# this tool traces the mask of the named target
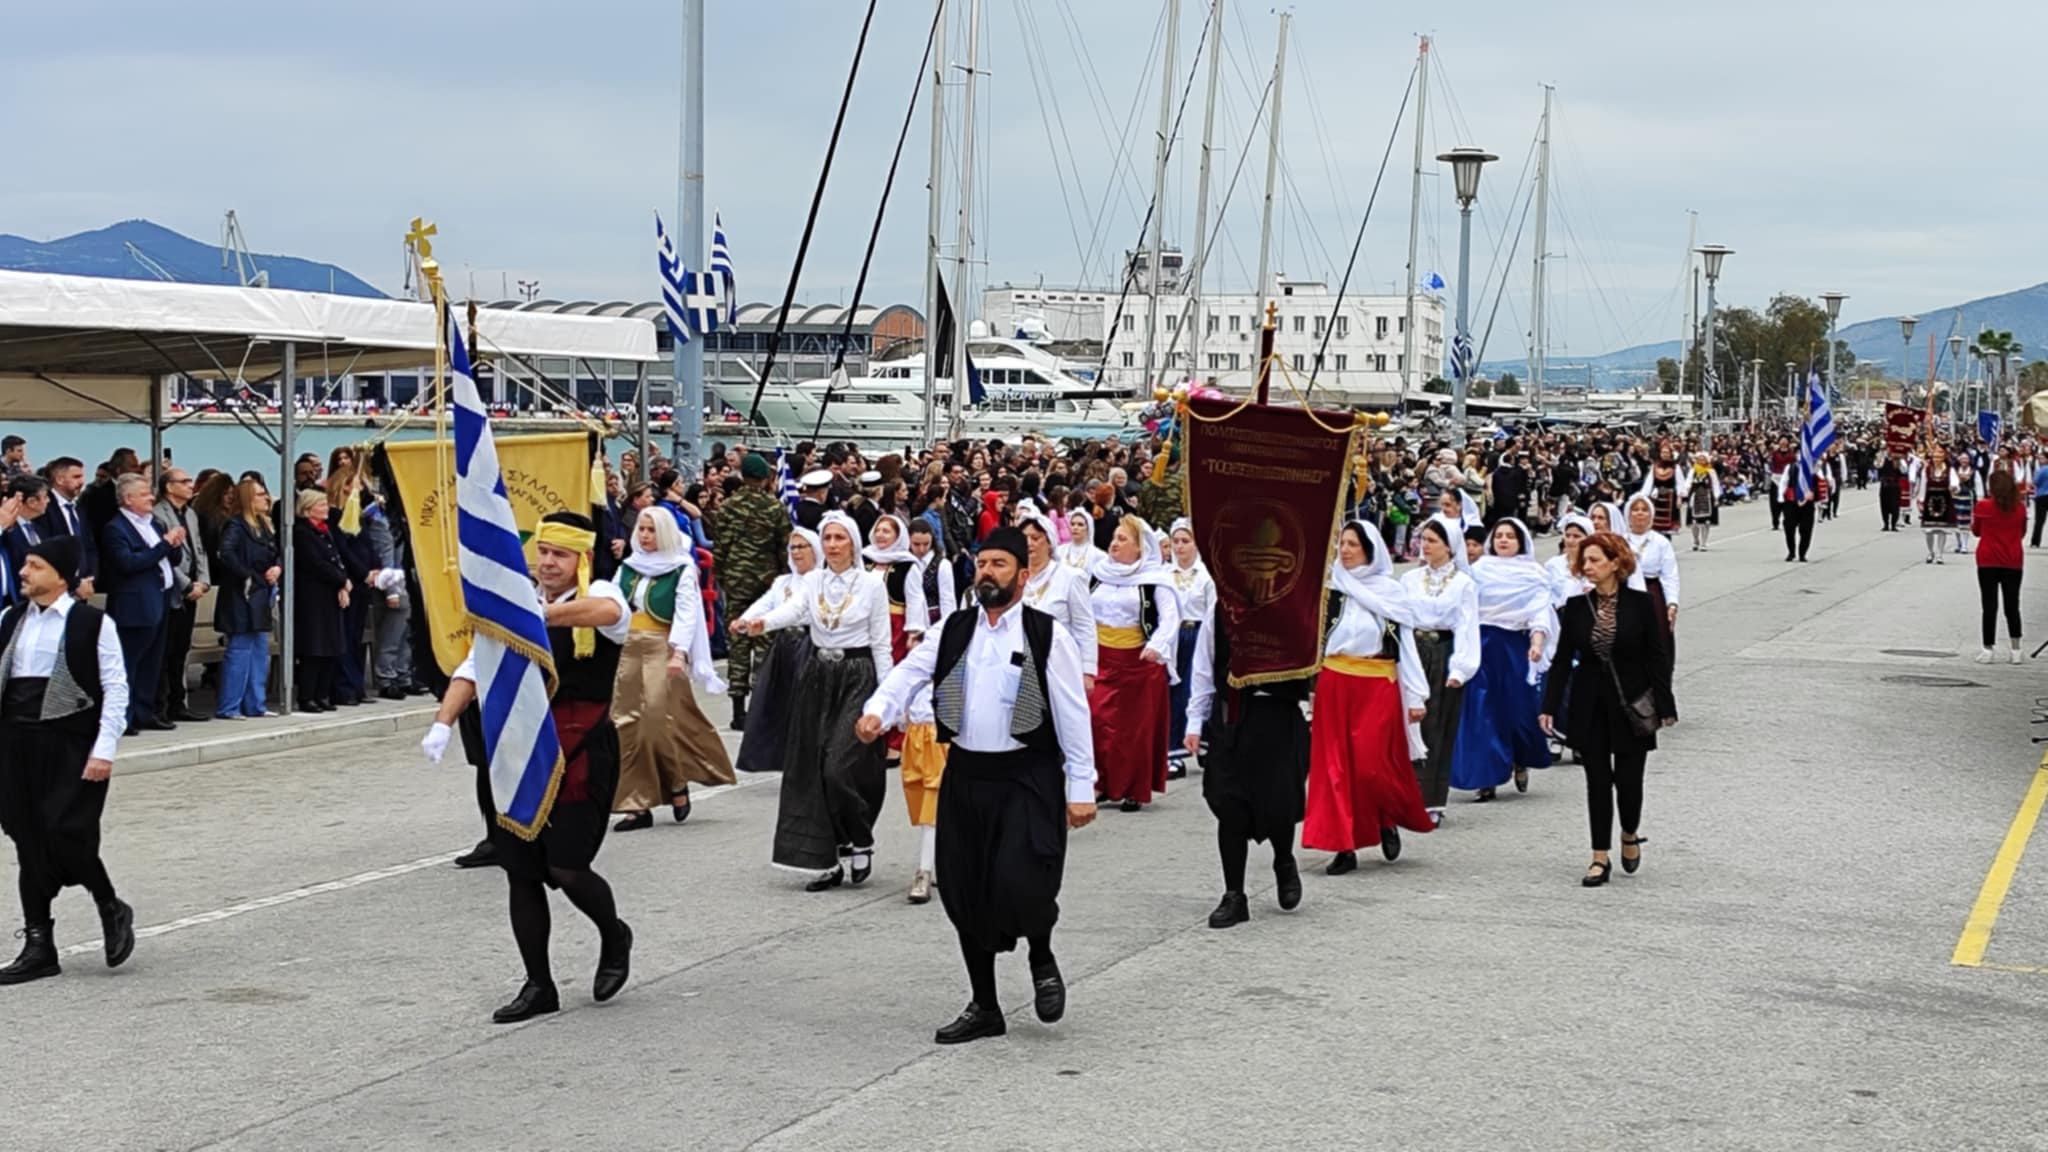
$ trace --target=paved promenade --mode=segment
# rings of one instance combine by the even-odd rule
[[[2030,720],[2043,666],[1976,666],[1977,591],[1970,557],[1925,566],[1918,532],[1879,534],[1873,493],[1849,493],[1843,523],[1820,525],[1810,564],[1787,564],[1761,506],[1733,511],[1712,554],[1680,553],[1685,593],[1679,628],[1679,724],[1650,762],[1644,871],[1587,892],[1583,777],[1563,765],[1486,807],[1455,799],[1446,829],[1409,839],[1404,859],[1333,880],[1309,854],[1303,907],[1281,915],[1256,848],[1252,923],[1219,933],[1204,926],[1219,891],[1211,822],[1192,779],[1144,814],[1109,814],[1074,837],[1057,945],[1071,986],[1068,1018],[1054,1030],[1036,1024],[1020,958],[998,968],[1013,1023],[1008,1038],[939,1050],[930,1035],[965,1002],[964,982],[941,908],[903,903],[915,848],[892,777],[876,876],[865,888],[811,896],[767,861],[778,781],[759,777],[701,799],[689,823],[610,838],[599,860],[638,936],[632,984],[610,1005],[589,1004],[595,934],[558,899],[555,956],[565,1012],[509,1030],[487,1020],[519,983],[499,876],[448,866],[478,835],[468,768],[423,764],[412,729],[117,778],[107,821],[108,863],[146,931],[128,968],[104,971],[90,903],[68,891],[57,908],[64,977],[0,992],[0,1149],[426,1149],[1096,1149],[1267,1148],[2048,1149],[2041,1122],[2048,1041],[2048,846],[2021,853],[2044,790]],[[2030,573],[2022,604],[2048,640],[2048,571]]]

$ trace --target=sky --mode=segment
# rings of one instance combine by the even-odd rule
[[[1545,84],[1554,85],[1549,308],[1553,360],[1679,337],[1684,325],[1688,212],[1698,212],[1698,242],[1731,246],[1718,298],[1759,307],[1777,293],[1848,292],[1842,322],[1916,312],[2041,281],[2048,249],[2036,212],[2048,183],[2048,109],[2026,67],[1996,64],[1995,45],[2037,43],[2048,33],[2048,5],[2030,1],[1728,0],[1709,6],[1657,0],[1469,0],[1436,6],[1301,0],[1291,6],[1273,242],[1275,272],[1337,282],[1375,188],[1351,290],[1396,293],[1404,282],[1415,118],[1402,110],[1421,34],[1435,38],[1424,147],[1483,146],[1503,158],[1486,171],[1475,216],[1472,312],[1490,359],[1517,356],[1527,343],[1533,246],[1528,173]],[[406,221],[421,215],[439,224],[438,256],[457,290],[496,300],[531,278],[546,299],[653,299],[652,212],[678,227],[682,0],[372,0],[286,5],[239,0],[70,0],[17,6],[0,41],[0,231],[44,240],[141,216],[210,242],[233,207],[254,249],[334,262],[395,293]],[[1139,243],[1158,133],[1163,0],[983,0],[970,285],[1111,282],[1123,251]],[[706,0],[705,204],[722,212],[745,300],[780,299],[793,264],[867,6],[857,0]],[[934,8],[928,0],[880,0],[796,297],[801,304],[850,301],[918,70]],[[1215,134],[1211,252],[1211,287],[1249,292],[1257,263],[1267,135],[1255,112],[1273,68],[1278,10],[1228,0]],[[931,123],[920,95],[863,299],[917,305],[923,286]],[[1192,250],[1206,62],[1194,57],[1210,11],[1205,0],[1182,0],[1172,94],[1187,90],[1163,196],[1163,240]],[[1426,166],[1417,272],[1455,281],[1458,221],[1448,170]],[[954,256],[963,90],[949,87],[943,249]],[[943,48],[955,82],[965,73],[967,0],[952,0]]]

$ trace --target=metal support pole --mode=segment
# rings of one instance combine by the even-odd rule
[[[1455,349],[1469,345],[1468,321],[1472,215],[1471,202],[1467,201],[1460,205],[1460,235],[1456,332],[1458,339],[1453,351],[1452,416],[1455,436],[1463,437],[1465,430],[1469,369]]]
[[[980,35],[983,10],[982,0],[968,0],[968,56],[963,96],[961,164],[956,244],[955,283],[951,296],[955,321],[953,369],[951,384],[952,396],[948,433],[949,440],[959,440],[965,427],[965,411],[970,399],[968,364],[970,262],[972,254],[973,195],[975,152],[974,144]]]
[[[1712,422],[1714,407],[1714,392],[1718,390],[1718,378],[1715,354],[1716,348],[1715,329],[1717,276],[1708,276],[1707,281],[1707,301],[1703,336],[1705,356],[1703,362],[1701,385],[1702,430],[1701,435],[1701,451],[1712,453]]]
[[[1291,15],[1286,11],[1281,11],[1269,120],[1269,148],[1258,269],[1258,281],[1255,286],[1256,315],[1264,316],[1269,299],[1272,211],[1279,161],[1281,116],[1287,41]]]
[[[169,377],[152,376],[148,403],[150,429],[150,454],[148,458],[157,481],[161,483],[163,447],[162,439],[163,423],[163,393],[168,384]]]
[[[281,394],[287,398],[280,406],[281,425],[279,497],[273,501],[273,515],[280,543],[283,594],[279,613],[280,651],[278,676],[283,713],[289,715],[295,710],[295,686],[293,673],[295,658],[295,634],[294,617],[297,587],[294,571],[293,516],[295,511],[296,407],[296,344],[288,341],[283,344]]]
[[[935,343],[939,301],[940,234],[943,196],[945,75],[948,40],[946,21],[946,0],[937,0],[935,19],[939,30],[933,53],[930,95],[931,143],[928,184],[927,249],[924,298],[923,423],[920,444],[928,447],[936,438],[936,368],[940,354]]]
[[[638,454],[643,475],[647,474],[651,453],[652,438],[647,391],[647,365],[643,362],[637,366],[636,383],[636,414],[638,425]]]
[[[1161,94],[1154,169],[1153,206],[1149,215],[1147,307],[1141,396],[1155,387],[1154,373],[1159,323],[1165,182],[1173,127],[1173,81],[1177,66],[1177,47],[1180,1],[1169,0],[1166,13],[1165,44],[1161,67]]]
[[[678,212],[680,237],[679,254],[684,266],[697,274],[704,274],[703,146],[704,126],[704,0],[684,0],[682,49],[681,170]],[[679,332],[673,346],[674,402],[671,423],[671,457],[685,478],[701,475],[704,394],[703,367],[704,339],[683,342]]]
[[[1401,364],[1402,404],[1413,390],[1413,373],[1416,362],[1417,320],[1416,298],[1419,280],[1417,264],[1423,176],[1426,157],[1424,131],[1428,101],[1429,55],[1431,40],[1425,36],[1421,40],[1418,56],[1417,102],[1407,261],[1406,305],[1403,336],[1404,349]]]

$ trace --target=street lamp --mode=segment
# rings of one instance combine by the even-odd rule
[[[1967,388],[1961,382],[1960,366],[1964,340],[1960,333],[1952,333],[1947,340],[1949,352],[1950,373],[1952,378],[1958,381],[1955,391],[1962,392],[1967,395]]]
[[[1795,362],[1785,362],[1783,366],[1785,371],[1785,394],[1786,416],[1789,421],[1795,414],[1794,400],[1796,393],[1796,370],[1797,366]]]
[[[1468,323],[1472,204],[1476,201],[1482,168],[1499,157],[1477,148],[1461,147],[1439,155],[1438,160],[1452,165],[1461,220],[1456,333],[1452,349],[1453,372],[1453,394],[1452,415],[1453,425],[1462,433],[1465,427],[1468,381],[1475,364]]]
[[[1899,320],[1902,337],[1901,384],[1901,401],[1905,403],[1907,386],[1910,382],[1910,347],[1913,331],[1917,321],[1916,317],[1902,316]],[[1931,390],[1932,381],[1928,383]]]
[[[1715,363],[1716,341],[1715,317],[1716,313],[1715,291],[1723,260],[1734,251],[1722,245],[1705,245],[1695,250],[1702,256],[1708,286],[1705,335],[1706,353],[1701,381],[1701,397],[1702,419],[1701,450],[1710,453],[1712,440],[1711,423],[1713,411],[1713,394],[1718,391],[1718,378]]]
[[[1836,372],[1836,328],[1842,301],[1847,298],[1846,294],[1832,291],[1821,294],[1828,316],[1828,336],[1827,377],[1830,394],[1838,391]],[[1867,419],[1870,406],[1869,385],[1866,379],[1863,402],[1864,415]]]
[[[1752,371],[1752,392],[1751,401],[1746,415],[1748,420],[1754,421],[1760,418],[1761,412],[1761,368],[1764,362],[1761,358],[1753,358],[1749,361]]]

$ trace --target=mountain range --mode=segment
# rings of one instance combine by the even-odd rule
[[[130,252],[129,245],[156,264],[175,282],[232,286],[240,284],[233,267],[224,267],[223,248],[196,240],[140,218],[50,241],[36,241],[13,235],[0,235],[0,269],[141,280],[165,279]],[[381,298],[386,295],[350,272],[331,264],[272,254],[253,254],[255,266],[268,274],[270,288]]]

